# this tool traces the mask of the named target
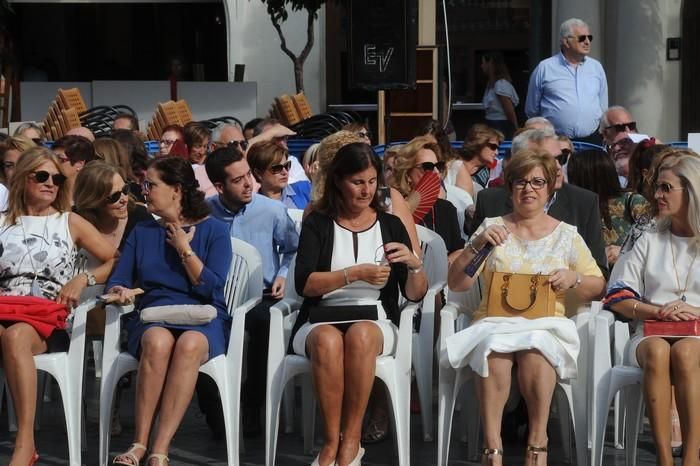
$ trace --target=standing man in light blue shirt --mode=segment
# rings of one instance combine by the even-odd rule
[[[253,245],[262,255],[264,289],[262,302],[246,314],[245,326],[250,338],[247,351],[247,379],[242,390],[243,435],[247,437],[256,437],[262,432],[260,414],[265,402],[266,382],[266,373],[270,319],[269,308],[284,296],[287,273],[297,251],[299,237],[294,223],[287,214],[287,209],[281,202],[253,193],[253,178],[247,161],[239,150],[230,145],[216,150],[208,157],[205,166],[207,174],[219,194],[208,199],[213,216],[230,224],[230,235]]]
[[[530,77],[526,102],[525,111],[529,118],[540,116],[547,118],[554,126],[557,134],[566,135],[569,139],[601,145],[602,141],[598,128],[601,116],[608,107],[608,94],[607,79],[601,63],[588,56],[593,38],[586,23],[576,18],[570,18],[560,26],[561,52],[539,63]]]

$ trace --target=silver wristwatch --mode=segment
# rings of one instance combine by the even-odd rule
[[[92,286],[96,285],[96,277],[91,272],[87,271],[86,271],[84,272],[83,272],[87,279],[87,286]]]

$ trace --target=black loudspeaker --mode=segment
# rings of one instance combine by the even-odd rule
[[[349,33],[349,84],[351,88],[359,88],[372,91],[381,90],[414,89],[416,84],[417,0],[351,0],[348,4],[350,22]]]

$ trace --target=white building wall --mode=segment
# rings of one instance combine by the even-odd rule
[[[228,50],[229,58],[229,79],[233,80],[234,64],[245,64],[245,81],[256,81],[258,86],[258,116],[266,116],[275,96],[283,94],[292,94],[296,93],[292,61],[282,51],[279,46],[279,39],[267,13],[266,5],[259,0],[224,0],[228,18],[229,38]],[[304,82],[305,92],[315,113],[325,110],[325,68],[322,64],[322,59],[325,55],[325,16],[322,8],[314,25],[315,39],[313,48],[305,63],[304,70]],[[282,26],[288,48],[298,55],[306,43],[306,11],[298,12],[289,12],[288,20]]]

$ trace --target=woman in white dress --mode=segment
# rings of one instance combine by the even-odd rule
[[[673,338],[643,335],[643,320],[690,321],[700,319],[700,260],[696,260],[700,247],[700,160],[697,156],[682,155],[668,158],[660,167],[655,182],[654,199],[658,213],[656,228],[645,231],[637,238],[631,250],[622,254],[611,274],[610,283],[605,301],[607,307],[625,318],[636,320],[637,331],[626,348],[628,360],[643,369],[643,384],[647,410],[656,447],[657,465],[673,465],[671,447],[671,421],[669,414],[673,386],[680,419],[683,444],[683,466],[699,465],[700,432],[700,341],[697,337]]]
[[[362,422],[374,380],[376,357],[381,354],[393,354],[395,347],[399,315],[398,300],[399,289],[406,298],[413,301],[421,300],[427,289],[427,279],[420,260],[411,249],[411,242],[401,220],[383,211],[377,187],[381,171],[380,161],[368,144],[352,143],[341,148],[330,162],[324,178],[325,182],[321,197],[313,205],[313,210],[303,221],[296,261],[295,282],[297,293],[305,298],[293,330],[292,347],[296,354],[308,356],[311,360],[314,386],[324,420],[324,445],[312,465],[358,466],[364,451],[360,445]]]
[[[477,392],[480,401],[484,441],[483,462],[490,465],[501,465],[503,460],[502,442],[500,429],[503,412],[509,394],[513,367],[528,408],[529,433],[525,465],[530,466],[546,464],[547,440],[546,430],[552,396],[557,379],[576,378],[576,362],[579,346],[578,334],[574,322],[565,318],[564,299],[566,290],[573,289],[582,300],[598,299],[605,291],[605,281],[590,252],[575,227],[561,222],[546,214],[544,209],[553,194],[557,173],[556,161],[546,152],[525,150],[512,157],[505,171],[505,182],[513,203],[513,213],[502,217],[485,219],[461,254],[449,268],[448,283],[452,291],[466,291],[477,282],[479,272],[483,273],[484,297],[473,317],[473,325],[447,339],[447,360],[441,362],[456,368],[469,366],[477,375]],[[555,316],[528,320],[521,317],[487,317],[488,298],[494,272],[506,272],[550,275],[548,281],[557,294]],[[494,246],[492,253],[472,278],[463,271],[476,255],[488,243]]]
[[[85,219],[70,211],[70,203],[58,157],[46,148],[36,147],[23,153],[17,162],[10,192],[9,207],[0,217],[0,295],[17,297],[24,302],[40,300],[38,306],[50,310],[63,318],[78,302],[82,290],[88,285],[105,282],[114,264],[115,249]],[[66,336],[62,325],[37,325],[23,313],[15,318],[8,316],[3,305],[0,320],[0,343],[3,368],[16,411],[18,428],[11,465],[32,465],[38,460],[33,431],[36,400],[37,378],[33,356],[66,345]],[[103,264],[89,271],[74,275],[75,257],[81,247]]]

